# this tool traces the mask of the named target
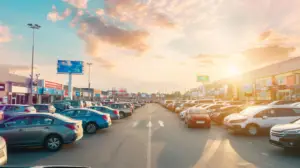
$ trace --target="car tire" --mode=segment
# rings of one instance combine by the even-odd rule
[[[125,118],[125,114],[122,110],[119,114],[121,119]]]
[[[53,134],[51,135],[50,135],[46,137],[44,142],[44,146],[48,151],[55,152],[61,149],[61,148],[63,144],[62,138],[58,135]]]
[[[246,126],[246,130],[248,135],[253,136],[254,136],[258,135],[259,131],[259,126],[258,126],[255,124],[250,124]]]
[[[85,132],[89,134],[95,134],[97,130],[97,125],[95,123],[91,122],[87,123],[87,125],[85,127]]]

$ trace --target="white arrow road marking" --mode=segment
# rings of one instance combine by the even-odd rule
[[[151,127],[152,129],[151,115],[150,115],[149,119],[149,123],[147,124],[148,130],[148,142],[147,146],[148,144],[147,153],[147,168],[151,168],[151,140],[152,132]]]
[[[164,122],[160,120],[158,122],[161,127],[164,127]]]
[[[152,123],[151,120],[150,120],[147,125],[147,127],[151,128],[152,127]],[[151,117],[150,116],[150,118],[151,118]]]
[[[132,126],[132,127],[136,127],[139,123],[139,121],[135,121]]]

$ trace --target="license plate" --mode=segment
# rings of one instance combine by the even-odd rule
[[[270,139],[274,141],[279,141],[280,138],[275,136],[271,136]]]
[[[204,121],[196,121],[197,124],[204,124],[206,122]]]

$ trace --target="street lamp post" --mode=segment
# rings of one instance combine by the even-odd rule
[[[33,95],[33,72],[34,56],[34,44],[35,40],[34,42],[35,29],[37,29],[41,28],[41,26],[37,24],[34,24],[30,23],[26,25],[33,30],[32,39],[33,37],[32,49],[32,53],[31,68],[31,74],[30,78],[31,76],[30,83],[30,93],[28,102],[29,104],[33,104],[33,99],[32,101]]]
[[[90,68],[92,64],[93,63],[87,63],[88,67],[89,65],[88,78],[88,82],[89,96],[90,100],[92,100],[91,95],[91,90],[90,89],[91,85],[90,78]]]

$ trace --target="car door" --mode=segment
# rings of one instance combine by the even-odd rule
[[[266,109],[259,112],[255,115],[253,119],[254,123],[258,124],[261,128],[266,129],[271,128],[274,124],[275,126],[276,121],[277,117],[276,119],[275,111],[272,109]]]
[[[77,120],[81,120],[84,127],[85,125],[85,124],[92,120],[91,118],[91,114],[88,110],[84,110],[82,109],[80,110],[74,110],[74,115],[73,115],[74,117],[73,118]]]
[[[51,127],[54,121],[54,119],[50,117],[44,116],[31,116],[30,119],[29,127],[27,129],[27,136],[29,136],[28,143],[33,144],[41,144],[46,136],[51,132]]]
[[[22,145],[27,144],[29,137],[27,136],[27,132],[26,132],[29,126],[28,124],[29,122],[29,118],[27,117],[22,116],[14,118],[13,118],[3,123],[2,127],[0,130],[0,135],[5,138],[8,144],[13,145]]]

